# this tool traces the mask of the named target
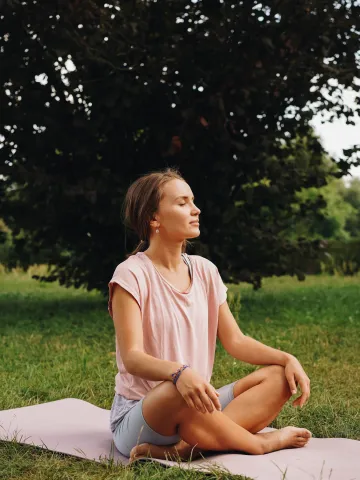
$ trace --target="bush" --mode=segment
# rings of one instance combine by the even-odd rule
[[[32,265],[47,264],[48,262],[50,250],[41,250],[36,253],[27,247],[29,246],[24,243],[22,244],[18,242],[17,249],[15,247],[13,234],[2,219],[0,219],[0,264],[4,266],[8,270],[19,267],[25,270]],[[22,231],[16,238],[21,239],[23,235]],[[20,260],[20,255],[22,259],[26,258],[26,262]]]
[[[328,246],[321,262],[321,268],[323,272],[332,274],[338,273],[344,275],[354,275],[360,271],[360,238],[345,241],[333,240],[328,241]]]

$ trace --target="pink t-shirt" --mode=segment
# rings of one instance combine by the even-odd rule
[[[216,266],[209,259],[196,255],[185,255],[191,263],[193,272],[191,284],[187,292],[180,292],[163,277],[146,254],[140,251],[118,265],[109,284],[109,295],[108,310],[112,318],[112,296],[115,282],[131,293],[140,307],[142,320],[144,352],[157,358],[187,364],[209,382],[212,374],[216,344],[219,306],[227,299],[227,288],[223,282]],[[152,381],[135,376],[127,372],[121,358],[119,346],[116,338],[116,357],[118,372],[115,378],[115,392],[128,399],[139,400],[162,381]]]

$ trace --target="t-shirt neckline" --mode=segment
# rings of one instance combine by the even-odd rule
[[[146,261],[150,263],[152,267],[161,279],[168,285],[177,293],[181,294],[182,295],[188,295],[192,292],[193,288],[195,272],[195,270],[192,262],[187,254],[185,254],[190,262],[192,267],[191,282],[189,287],[187,291],[186,292],[182,292],[175,287],[160,273],[151,260],[144,252],[137,252],[136,255],[139,255],[146,259]]]

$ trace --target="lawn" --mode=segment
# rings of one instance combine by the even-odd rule
[[[360,370],[358,364],[360,345],[360,276],[349,278],[322,276],[310,276],[302,283],[291,277],[265,279],[263,288],[255,293],[249,285],[230,285],[228,299],[230,307],[243,332],[266,344],[289,352],[297,356],[311,380],[312,392],[308,403],[302,410],[294,409],[289,401],[279,416],[270,426],[278,428],[288,425],[301,426],[310,429],[315,437],[342,437],[360,440]],[[10,275],[0,270],[0,304],[1,312],[0,335],[0,410],[36,404],[71,397],[83,399],[100,407],[110,409],[114,390],[114,378],[116,371],[113,323],[107,312],[107,300],[98,293],[64,288],[56,284],[41,284],[31,279],[31,272],[13,271]],[[51,479],[143,479],[152,477],[158,479],[245,478],[240,476],[230,476],[218,469],[212,475],[181,470],[176,467],[166,469],[157,464],[135,464],[130,467],[116,466],[110,461],[95,463],[9,442],[0,442],[0,479],[46,480]],[[216,352],[215,366],[211,383],[217,388],[249,373],[259,367],[242,363],[229,356],[219,343]]]

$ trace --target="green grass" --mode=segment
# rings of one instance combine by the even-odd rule
[[[229,301],[230,307],[243,332],[268,345],[293,353],[299,359],[311,380],[312,392],[308,403],[302,410],[294,409],[289,401],[271,426],[279,428],[290,424],[309,428],[315,437],[342,437],[360,440],[360,373],[358,365],[358,355],[360,344],[360,276],[348,278],[321,276],[307,278],[304,283],[290,277],[266,279],[262,290],[254,292],[249,285],[229,286]],[[97,293],[63,288],[56,284],[41,284],[31,279],[30,274],[13,271],[10,275],[0,271],[0,305],[1,313],[0,336],[0,410],[8,409],[72,397],[83,399],[100,407],[110,409],[114,390],[114,377],[116,373],[114,334],[113,323],[107,312],[107,300]],[[176,467],[167,469],[156,463],[136,463],[129,467],[114,464],[109,460],[98,463],[79,459],[12,442],[0,442],[0,479],[116,479],[153,478],[160,479],[245,478],[240,476],[231,476],[219,467],[210,474],[181,470]],[[217,388],[249,373],[258,367],[242,363],[229,356],[219,343],[217,347],[212,384]]]

